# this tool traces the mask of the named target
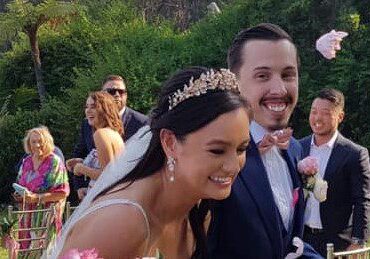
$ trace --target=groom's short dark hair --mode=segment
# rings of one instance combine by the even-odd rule
[[[238,74],[241,67],[243,63],[242,56],[242,51],[244,46],[248,41],[253,40],[268,40],[272,41],[283,40],[285,39],[292,43],[295,46],[293,41],[289,34],[285,31],[279,26],[274,24],[268,23],[262,23],[252,27],[240,31],[234,39],[228,51],[227,63],[230,70],[235,73]],[[297,58],[298,60],[298,53]]]

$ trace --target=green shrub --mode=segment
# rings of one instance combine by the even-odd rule
[[[298,48],[302,65],[300,69],[300,96],[298,105],[291,121],[295,136],[301,137],[310,133],[308,122],[308,114],[313,97],[318,90],[324,87],[334,87],[343,91],[346,97],[346,118],[342,126],[342,131],[344,135],[365,146],[370,147],[370,103],[369,99],[370,87],[370,49],[368,4],[345,1],[334,6],[332,2],[306,0],[290,1],[262,0],[238,0],[227,6],[223,6],[221,14],[208,16],[184,32],[178,32],[170,22],[157,20],[154,24],[144,22],[135,8],[120,1],[107,0],[100,3],[92,1],[88,3],[88,12],[82,15],[77,22],[68,25],[55,32],[42,31],[40,42],[47,88],[50,95],[47,102],[42,108],[38,108],[38,103],[35,98],[34,76],[27,46],[21,37],[13,50],[3,55],[0,60],[0,143],[4,148],[0,150],[0,186],[7,186],[0,190],[0,199],[5,200],[9,197],[10,184],[15,178],[14,166],[23,154],[21,141],[26,130],[42,123],[49,127],[57,145],[61,147],[66,157],[70,157],[84,113],[84,104],[89,91],[100,89],[102,79],[108,74],[121,74],[127,79],[129,106],[146,113],[152,107],[161,84],[176,70],[192,65],[200,65],[210,67],[225,67],[227,50],[236,33],[242,29],[264,22],[278,23],[292,35]],[[343,49],[334,60],[326,60],[313,48],[317,37],[334,28],[348,31],[350,35],[344,41],[342,45]]]
[[[32,127],[36,126],[40,124],[40,118],[38,112],[23,112],[19,111],[12,115],[8,115],[2,118],[0,125],[0,144],[2,147],[0,150],[0,183],[2,187],[0,190],[0,203],[8,201],[10,197],[11,183],[15,181],[17,173],[15,169],[15,166],[18,162],[24,153],[22,141],[24,137],[26,130]]]

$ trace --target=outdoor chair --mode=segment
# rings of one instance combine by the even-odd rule
[[[334,246],[332,243],[328,243],[330,244],[327,244],[327,259],[370,259],[370,247],[367,247],[355,250],[349,251],[338,252],[334,252]]]
[[[64,221],[67,221],[77,207],[78,206],[71,206],[70,202],[68,200],[66,203],[64,214]]]
[[[55,206],[51,205],[48,209],[22,210],[17,210],[12,206],[8,206],[8,218],[12,220],[16,220],[16,224],[12,227],[11,232],[11,236],[14,240],[16,245],[9,251],[9,258],[40,258],[42,254],[44,249],[46,249],[50,241],[50,235],[49,231],[52,223],[54,219],[56,213]],[[19,224],[20,220],[30,220],[30,226],[22,228]],[[29,232],[30,237],[25,237],[21,238],[20,235],[25,235],[26,232]]]

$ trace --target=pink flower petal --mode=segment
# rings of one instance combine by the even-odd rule
[[[336,57],[336,51],[339,51],[341,48],[340,44],[343,39],[343,38],[348,36],[348,33],[343,31],[337,31],[333,30],[321,36],[316,42],[316,49],[327,59],[332,59]]]

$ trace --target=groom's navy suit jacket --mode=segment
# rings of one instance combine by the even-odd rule
[[[93,134],[92,127],[88,124],[87,119],[84,119],[82,123],[78,141],[74,149],[72,156],[74,158],[85,158],[89,153],[95,146],[93,138]],[[124,141],[125,141],[135,134],[137,130],[148,123],[148,117],[128,107],[126,107],[125,111],[122,116],[122,120],[124,128]],[[88,185],[88,181],[84,180],[84,176],[73,176],[73,185],[75,190]]]
[[[246,258],[257,259],[284,258],[287,253],[294,251],[291,246],[292,238],[296,236],[302,238],[303,229],[304,202],[301,181],[296,168],[297,162],[301,159],[302,151],[301,147],[297,140],[292,138],[288,150],[282,151],[282,155],[286,161],[290,171],[293,187],[299,195],[298,200],[294,206],[294,217],[290,228],[286,232],[279,211],[275,202],[266,171],[262,161],[257,147],[253,140],[247,153],[246,163],[233,184],[230,197],[222,201],[216,202],[215,206],[212,211],[212,218],[208,234],[208,246],[210,258],[215,259],[248,259]]]

